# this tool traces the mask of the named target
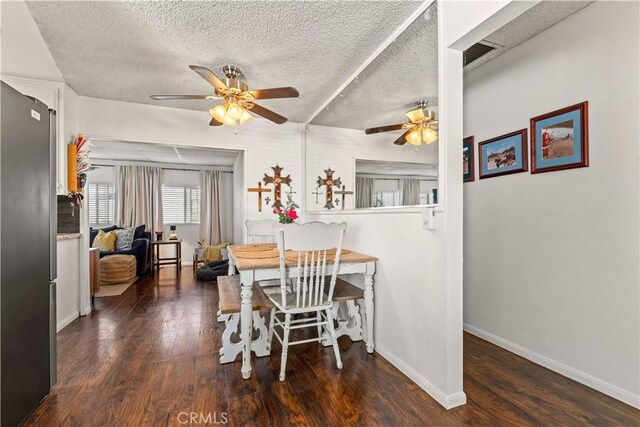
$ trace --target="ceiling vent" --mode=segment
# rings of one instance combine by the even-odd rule
[[[463,66],[467,66],[485,55],[501,46],[484,40],[473,45],[463,52]]]

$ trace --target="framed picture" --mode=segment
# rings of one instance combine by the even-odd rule
[[[471,182],[475,180],[475,170],[474,166],[475,162],[474,148],[473,146],[475,137],[471,136],[463,139],[463,178],[464,182]]]
[[[478,143],[479,169],[479,179],[483,179],[498,176],[528,171],[527,148],[527,129],[522,129],[517,131],[497,137]]]
[[[588,167],[588,102],[587,101],[535,117],[530,119],[531,141],[532,173],[537,173],[583,167]]]

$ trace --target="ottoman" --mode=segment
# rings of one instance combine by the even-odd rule
[[[136,280],[136,258],[132,255],[112,255],[101,258],[100,260],[100,276],[99,280],[100,286],[131,284]]]

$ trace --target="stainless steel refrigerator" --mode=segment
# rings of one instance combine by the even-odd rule
[[[38,100],[25,96],[2,81],[1,85],[0,182],[0,393],[0,425],[5,426],[17,426],[47,395],[55,382],[56,372],[56,310],[55,301],[57,212],[56,199],[55,112]]]

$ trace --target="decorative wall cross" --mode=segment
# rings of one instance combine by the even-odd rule
[[[272,190],[268,188],[263,188],[261,182],[258,182],[258,184],[257,188],[248,188],[247,191],[250,192],[257,192],[258,194],[258,211],[262,213],[262,193],[265,192],[270,193]],[[270,198],[267,198],[267,204],[269,199]]]
[[[320,187],[315,188],[317,189],[311,194],[315,195],[315,203],[317,204],[319,203],[318,198],[319,195],[322,194],[319,190],[320,190]]]
[[[265,172],[263,180],[265,184],[274,184],[274,202],[272,207],[277,208],[283,207],[281,200],[281,185],[284,184],[290,186],[291,182],[290,174],[285,177],[281,175],[283,168],[277,165],[274,167],[272,167],[274,173],[272,177],[267,175]]]
[[[324,207],[327,209],[331,209],[335,207],[333,200],[333,186],[340,187],[341,183],[341,178],[334,178],[333,175],[335,171],[331,170],[330,167],[324,171],[326,175],[326,178],[318,177],[317,181],[318,187],[326,186],[326,203]]]
[[[341,208],[344,209],[345,205],[345,195],[353,195],[353,191],[347,191],[345,190],[346,186],[344,185],[342,185],[341,190],[337,191],[335,191],[335,194],[340,195],[341,195]]]

